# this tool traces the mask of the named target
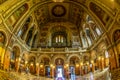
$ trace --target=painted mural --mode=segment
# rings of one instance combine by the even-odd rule
[[[48,15],[46,11],[47,8],[46,7],[48,6],[44,5],[44,7],[38,7],[34,12],[39,25],[41,26],[47,21],[48,21],[47,15],[48,17]]]
[[[26,4],[25,4],[19,8],[8,18],[7,23],[8,25],[14,27],[15,23],[23,16],[28,9],[28,5]]]
[[[90,6],[91,11],[93,11],[93,12],[101,21],[105,26],[107,21],[108,22],[110,18],[110,17],[102,8],[95,4],[96,3],[91,2],[89,6]],[[106,19],[105,17],[106,15]],[[104,20],[104,18],[105,18],[105,19]]]
[[[72,7],[70,17],[71,22],[72,22],[78,26],[80,26],[81,22],[82,19],[81,19],[83,15],[84,11],[83,9],[78,6],[72,5],[71,4],[71,9]]]

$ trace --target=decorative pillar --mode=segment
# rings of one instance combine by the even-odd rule
[[[95,70],[95,65],[93,60],[91,61],[92,65],[92,72],[96,71]]]
[[[66,75],[69,80],[69,64],[67,62],[66,67]]]
[[[76,64],[75,69],[75,74],[78,75],[80,74],[79,69],[79,64]]]
[[[19,70],[21,58],[16,58],[15,64],[16,72],[20,71]]]
[[[98,67],[101,71],[101,57],[98,57]]]
[[[87,64],[87,71],[88,69],[87,73],[90,72],[90,66],[89,62],[85,63]]]
[[[40,75],[44,76],[44,66],[45,65],[41,64],[40,65],[39,71]]]
[[[50,74],[51,72],[51,77],[54,78],[55,74],[54,73],[55,67],[52,63],[50,66],[51,69]]]
[[[40,76],[39,75],[39,63],[36,63],[36,75]]]
[[[83,68],[83,62],[81,62],[80,65],[80,75],[83,75],[83,71],[82,66]]]
[[[101,60],[101,67],[103,71],[104,68],[104,57],[102,57]]]

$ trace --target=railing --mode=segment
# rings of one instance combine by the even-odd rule
[[[83,50],[80,48],[70,48],[67,47],[63,48],[32,48],[31,51],[32,52],[36,51],[34,52],[40,52],[45,53],[43,52],[48,53],[52,53],[50,52],[54,53],[59,52],[63,53],[67,53],[68,51],[68,53],[77,52],[86,52],[88,50],[84,49]]]

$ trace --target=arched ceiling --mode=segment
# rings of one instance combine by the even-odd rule
[[[46,23],[51,22],[63,22],[68,21],[76,25],[77,27],[81,25],[81,23],[85,22],[86,16],[89,15],[94,18],[93,15],[96,15],[92,13],[90,9],[90,3],[92,2],[99,6],[102,5],[103,7],[104,8],[105,8],[112,11],[113,10],[114,12],[116,3],[117,2],[118,4],[119,0],[115,1],[117,0],[103,0],[105,1],[101,0],[98,1],[94,0],[65,0],[62,2],[55,2],[51,0],[44,0],[38,1],[40,0],[34,0],[33,2],[35,6],[37,6],[34,11],[35,15],[36,18],[39,25],[40,26],[44,26]],[[101,16],[101,13],[97,13],[100,14]],[[57,0],[59,1],[61,0]],[[94,5],[93,7],[95,7]]]
[[[80,7],[72,3],[58,3],[52,2],[54,3],[48,3],[38,7],[36,9],[34,12],[39,25],[41,26],[45,26],[43,25],[49,22],[70,22],[76,25],[79,25],[81,21],[86,13],[83,8]]]
[[[80,37],[79,33],[83,32],[82,36],[87,35],[83,33],[85,32],[83,28],[88,28],[86,27],[90,25],[86,25],[87,21],[91,20],[95,22],[98,25],[96,26],[101,26],[101,27],[106,26],[107,22],[112,22],[112,19],[115,15],[117,8],[115,8],[119,5],[116,3],[120,1],[114,0],[116,1],[112,0],[98,0],[100,1],[94,0],[65,0],[62,2],[54,2],[51,0],[33,0],[33,6],[34,8],[33,13],[35,16],[39,27],[41,31],[40,34],[40,44],[43,45],[43,44],[45,45],[47,41],[51,42],[50,39],[51,38],[49,33],[51,33],[47,31],[50,31],[51,27],[58,26],[58,29],[61,25],[68,28],[66,28],[66,31],[69,31],[71,35],[68,36],[72,36],[69,40],[68,42],[70,43],[71,39],[72,38],[72,41],[80,42]],[[82,44],[80,43],[74,43],[77,44]],[[75,33],[78,35],[73,35]],[[70,25],[71,23],[72,27]],[[77,37],[75,38],[73,38],[73,37]],[[114,14],[113,12],[114,10]],[[101,25],[102,23],[102,26]]]

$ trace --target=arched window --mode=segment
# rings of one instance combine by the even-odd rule
[[[31,22],[31,17],[29,17],[26,21],[23,27],[19,30],[18,35],[20,37],[22,38],[20,39],[24,39],[24,35],[25,35],[29,27],[29,23]]]
[[[55,37],[56,41],[54,42],[59,43],[63,43],[63,35],[58,35]]]
[[[82,32],[80,33],[83,46],[83,48],[84,48],[88,47],[87,40],[84,32]]]
[[[97,26],[96,28],[96,32],[100,37],[101,33],[100,30]]]
[[[63,47],[67,46],[67,36],[66,32],[62,31],[57,31],[59,32],[54,32],[52,35],[52,45],[56,47]]]
[[[34,29],[34,25],[32,28],[31,27],[27,35],[26,42],[27,45],[30,46],[30,41],[31,41]]]
[[[89,45],[92,45],[92,34],[89,28],[85,28],[86,35]]]

